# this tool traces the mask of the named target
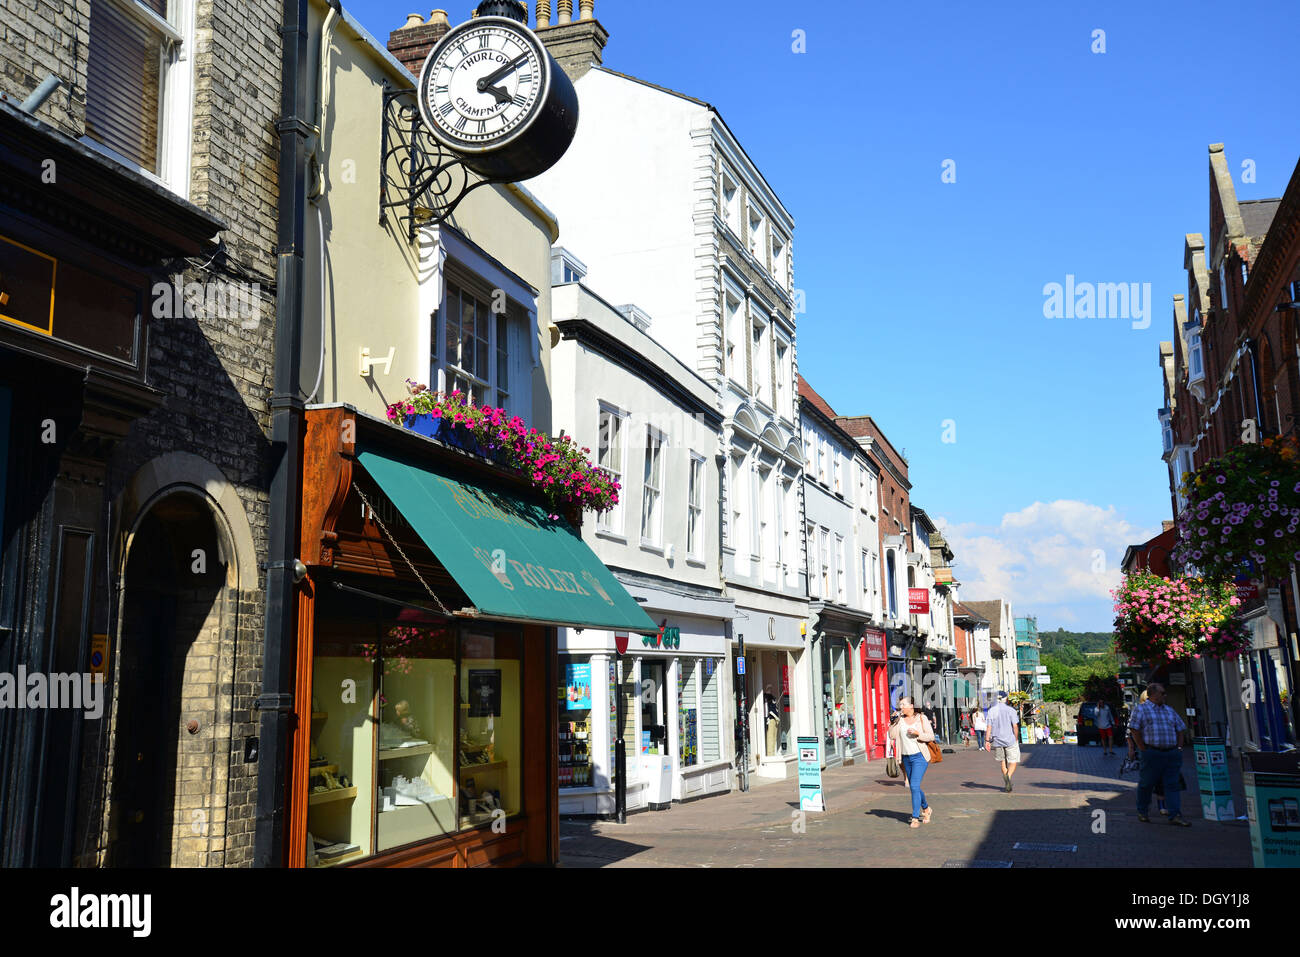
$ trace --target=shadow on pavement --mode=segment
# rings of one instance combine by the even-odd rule
[[[1014,867],[1042,867],[1247,868],[1252,866],[1249,831],[1239,822],[1218,822],[1202,818],[1198,791],[1184,791],[1183,810],[1191,828],[1173,827],[1156,814],[1154,800],[1150,810],[1151,824],[1137,821],[1135,791],[1130,787],[1112,797],[1091,795],[1082,807],[1054,808],[1027,807],[1022,804],[993,812],[983,838],[971,857],[978,860],[1010,861]]]
[[[864,811],[864,816],[869,816],[898,821],[908,825],[911,820],[911,815],[910,810],[905,812],[896,811],[880,808],[871,808]]]
[[[560,828],[560,866],[570,868],[597,868],[633,857],[650,849],[649,845],[634,843],[596,833],[595,828],[596,822],[584,820],[562,820]]]

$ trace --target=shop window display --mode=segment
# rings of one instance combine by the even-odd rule
[[[719,704],[718,693],[720,677],[718,673],[720,664],[717,659],[704,658],[700,666],[702,684],[700,718],[700,736],[701,756],[704,764],[721,760],[721,743],[719,723]]]
[[[394,618],[390,605],[366,619],[363,610],[328,605],[318,611],[313,674],[306,862],[309,867],[331,866],[475,827],[522,810],[520,638],[513,630],[470,633],[417,611],[404,611]]]
[[[386,850],[456,831],[455,753],[455,632],[446,627],[399,624],[392,626],[382,640],[378,663],[380,674],[379,717],[377,735],[377,850]]]
[[[682,767],[695,766],[699,760],[698,711],[696,697],[696,679],[697,663],[692,660],[681,659],[679,663],[677,685],[679,708],[679,762]]]
[[[633,774],[636,767],[636,726],[637,686],[635,678],[635,663],[624,658],[623,666],[624,726],[623,730],[625,759],[629,774]],[[609,727],[613,732],[610,737],[609,768],[612,775],[615,764],[617,740],[616,662],[611,660],[609,667]]]
[[[586,787],[592,784],[591,755],[590,751],[592,694],[591,674],[592,667],[589,661],[574,659],[562,660],[561,667],[565,682],[559,690],[559,715],[558,770],[560,787]]]
[[[461,635],[460,688],[462,716],[459,739],[461,827],[471,827],[490,821],[502,811],[508,816],[520,810],[521,742],[520,640],[518,636],[498,633],[477,633]]]

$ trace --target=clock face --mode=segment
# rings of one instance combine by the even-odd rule
[[[488,17],[476,19],[447,35],[425,65],[420,76],[420,102],[426,124],[437,138],[460,152],[483,152],[498,148],[525,130],[544,103],[550,65],[538,42],[527,31],[508,19]]]

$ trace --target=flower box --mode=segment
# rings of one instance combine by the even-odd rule
[[[553,519],[563,516],[578,527],[583,510],[605,511],[618,503],[619,485],[607,472],[588,461],[589,448],[579,448],[569,436],[554,438],[539,430],[527,427],[523,420],[498,408],[476,405],[458,390],[446,395],[430,392],[425,386],[408,380],[409,397],[388,406],[388,420],[447,444],[490,459],[527,479],[553,512]]]

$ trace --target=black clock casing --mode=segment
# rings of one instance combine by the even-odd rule
[[[483,16],[469,20],[448,32],[431,51],[420,71],[417,94],[422,119],[433,137],[456,154],[467,167],[494,182],[525,181],[548,170],[565,154],[576,133],[579,111],[577,94],[568,76],[527,26],[507,17]],[[513,61],[521,64],[483,90],[476,84],[508,68]]]

